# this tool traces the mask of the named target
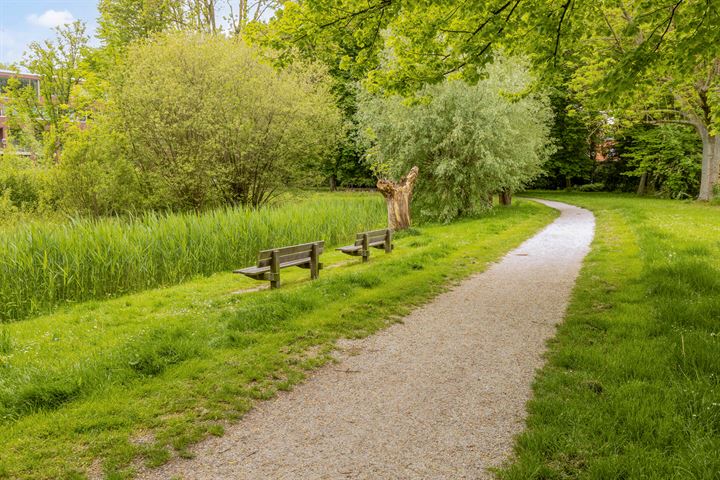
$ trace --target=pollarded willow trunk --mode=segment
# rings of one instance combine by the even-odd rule
[[[499,204],[503,206],[507,206],[511,205],[512,201],[512,195],[510,191],[506,190],[504,190],[498,194],[499,198]]]
[[[716,135],[711,135],[706,131],[701,133],[703,144],[703,153],[700,192],[698,196],[698,200],[707,201],[713,199],[714,190],[719,183],[720,167],[720,136]]]
[[[410,209],[410,204],[412,197],[413,188],[419,171],[416,165],[398,183],[387,180],[379,180],[377,184],[378,191],[386,198],[388,214],[388,227],[393,230],[400,230],[409,228],[411,224]]]

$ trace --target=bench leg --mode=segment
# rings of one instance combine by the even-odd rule
[[[270,275],[270,279],[271,289],[275,289],[280,287],[280,273],[279,258],[279,254],[278,250],[273,250],[271,253]]]
[[[313,244],[311,248],[310,259],[310,274],[312,280],[319,278],[319,248],[317,244]]]
[[[384,245],[386,254],[387,253],[391,253],[392,251],[392,232],[389,228],[386,233],[385,241],[385,245]]]
[[[364,233],[362,240],[362,261],[363,263],[368,261],[370,253],[369,250],[369,242],[368,235]]]

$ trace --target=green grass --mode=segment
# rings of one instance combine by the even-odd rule
[[[484,217],[443,226],[426,226],[397,236],[393,254],[375,253],[366,265],[332,250],[322,256],[323,264],[334,267],[323,270],[318,281],[309,282],[307,270],[284,269],[282,290],[232,293],[261,283],[224,273],[174,286],[103,301],[90,301],[49,315],[4,325],[0,345],[0,478],[48,479],[85,477],[89,468],[101,468],[109,478],[128,478],[138,464],[160,465],[173,455],[189,456],[188,446],[209,435],[221,435],[227,422],[241,417],[257,399],[266,399],[302,380],[308,371],[328,361],[334,341],[341,337],[358,338],[383,328],[462,277],[478,271],[552,220],[556,212],[522,200],[512,207],[495,209]]]
[[[198,275],[204,276],[250,264],[255,260],[258,250],[279,245],[289,245],[323,239],[331,247],[355,232],[380,226],[386,221],[384,202],[378,194],[326,195],[315,194],[307,198],[291,198],[277,206],[253,210],[238,208],[221,209],[203,213],[188,213],[164,215],[149,214],[127,219],[76,220],[59,223],[34,221],[0,229],[0,323],[22,319],[50,311],[59,305],[94,299],[104,299],[151,288],[178,284]]]
[[[720,479],[720,208],[693,203],[603,194],[542,194],[542,196],[586,207],[595,213],[597,222],[596,237],[573,294],[567,317],[550,346],[547,363],[535,381],[526,432],[516,441],[516,458],[498,473],[501,479]]]

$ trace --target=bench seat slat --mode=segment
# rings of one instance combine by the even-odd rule
[[[355,245],[351,245],[347,246],[341,247],[335,249],[346,254],[353,256],[357,256],[361,255],[362,250],[362,246]]]
[[[380,241],[370,242],[369,241],[368,246],[373,247],[381,247],[385,245],[385,240]]]
[[[258,279],[263,279],[270,271],[270,267],[257,267],[253,266],[255,267],[250,267],[242,269],[234,270],[233,273],[246,275],[251,278]]]

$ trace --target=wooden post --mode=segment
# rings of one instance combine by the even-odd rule
[[[369,249],[368,235],[367,234],[363,234],[362,241],[362,249],[361,253],[362,257],[362,261],[363,263],[368,261],[369,255],[370,254]]]
[[[270,281],[272,290],[280,287],[280,272],[279,251],[274,249],[271,253],[270,274],[271,276]]]
[[[312,280],[317,279],[319,275],[319,248],[317,243],[313,243],[311,247],[310,258],[310,272]]]
[[[391,228],[386,230],[385,245],[385,252],[387,253],[391,253],[392,251],[392,232]]]

